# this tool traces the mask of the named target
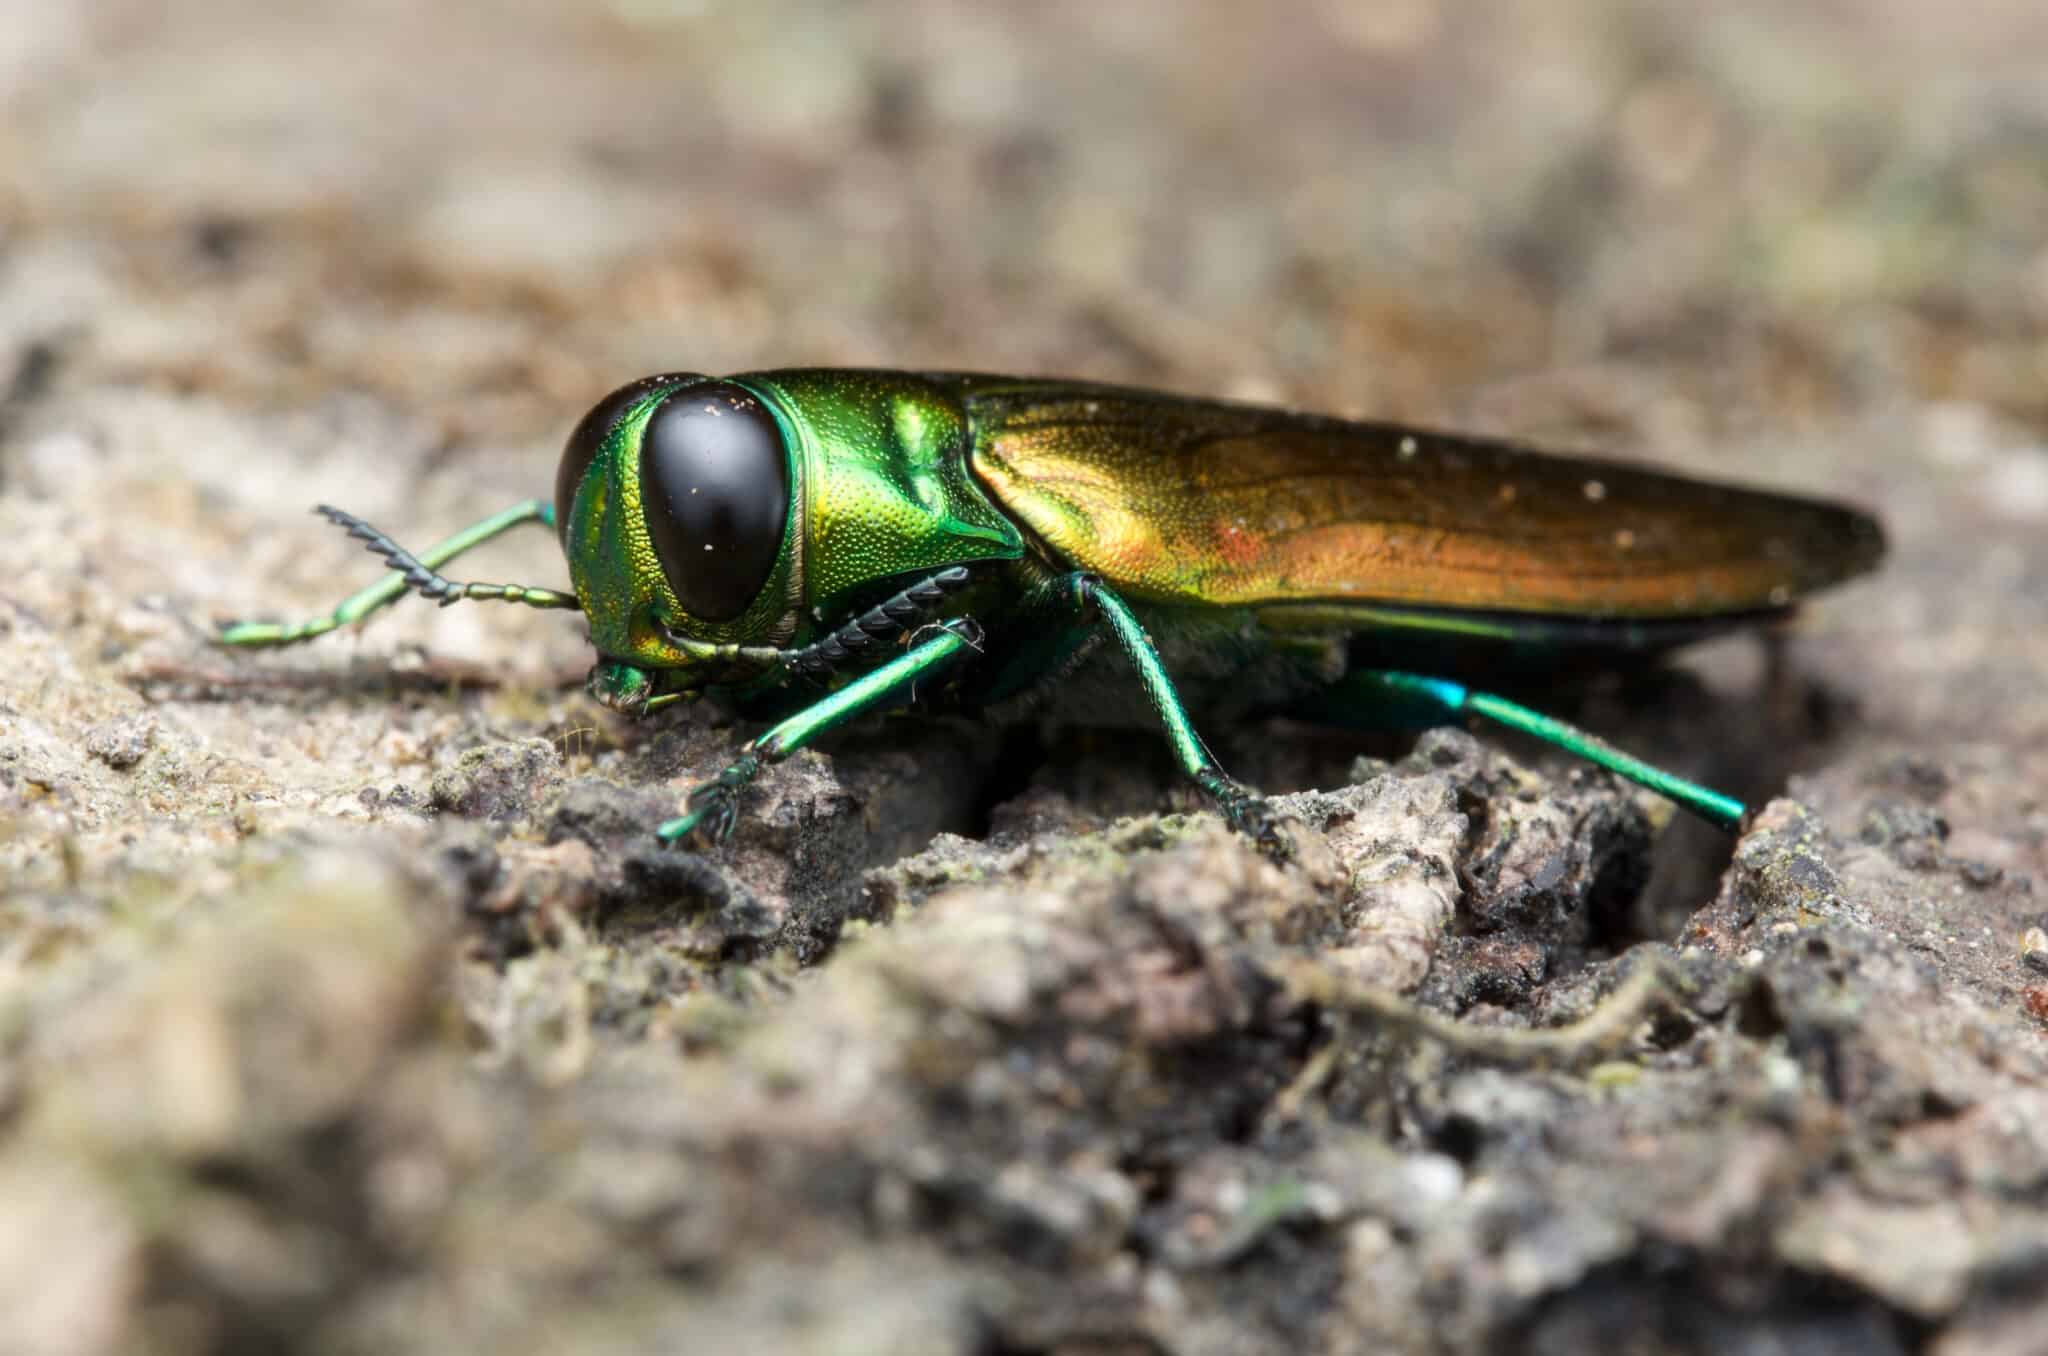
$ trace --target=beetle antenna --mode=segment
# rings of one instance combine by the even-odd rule
[[[346,530],[349,536],[365,543],[366,549],[386,560],[401,577],[406,588],[445,607],[462,600],[500,601],[540,608],[580,610],[581,603],[575,594],[551,589],[518,585],[452,581],[436,572],[386,534],[353,514],[322,504],[313,511]]]

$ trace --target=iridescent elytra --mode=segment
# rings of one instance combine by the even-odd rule
[[[664,373],[619,388],[585,416],[568,439],[552,498],[517,504],[416,555],[348,513],[319,509],[395,567],[382,579],[310,622],[230,624],[220,638],[235,647],[293,644],[360,620],[411,590],[441,602],[492,600],[583,611],[598,656],[587,686],[607,706],[637,716],[706,693],[773,722],[656,832],[665,841],[731,832],[742,791],[760,769],[860,714],[916,700],[1014,718],[1051,706],[1088,720],[1150,720],[1164,729],[1179,763],[1239,829],[1277,843],[1264,803],[1217,766],[1194,723],[1284,712],[1365,725],[1455,722],[1476,714],[1527,732],[1660,792],[1711,821],[1732,828],[1746,812],[1738,801],[1624,754],[1589,734],[1463,680],[1510,665],[1521,674],[1623,664],[1720,632],[1779,618],[1815,592],[1874,568],[1885,548],[1877,522],[1850,507],[1478,438],[1083,382],[880,370],[789,369],[723,378]],[[449,581],[438,570],[463,552],[523,522],[553,526],[569,563],[568,589]]]

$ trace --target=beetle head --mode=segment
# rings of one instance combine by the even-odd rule
[[[667,374],[638,381],[611,394],[579,422],[565,449],[556,481],[556,520],[574,585],[601,658],[588,680],[592,696],[616,709],[637,713],[708,686],[741,684],[773,667],[775,651],[795,630],[801,582],[798,542],[802,487],[790,428],[771,402],[743,384],[688,374]]]

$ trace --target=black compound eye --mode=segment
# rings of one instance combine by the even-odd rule
[[[783,545],[790,503],[790,470],[781,430],[771,412],[751,392],[730,383],[715,382],[684,389],[665,399],[648,418],[640,444],[640,487],[646,524],[669,584],[687,613],[706,621],[729,621],[741,615],[754,601],[771,575]]]
[[[618,422],[634,407],[659,387],[699,379],[689,374],[662,374],[645,378],[614,390],[587,413],[571,433],[558,468],[555,490],[558,536],[566,544],[576,493]]]

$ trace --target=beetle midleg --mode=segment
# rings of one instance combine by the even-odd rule
[[[1076,610],[1094,609],[1135,669],[1184,772],[1216,800],[1229,823],[1273,851],[1282,845],[1274,822],[1261,799],[1226,774],[1196,732],[1185,705],[1149,635],[1127,604],[1096,575],[1078,571],[1062,581]]]
[[[1474,690],[1454,681],[1389,670],[1365,670],[1351,673],[1320,695],[1315,714],[1330,719],[1346,707],[1354,715],[1367,710],[1395,715],[1396,723],[1422,726],[1451,723],[1475,714],[1532,736],[1659,793],[1718,827],[1733,830],[1746,814],[1746,807],[1739,801],[1618,750],[1591,733],[1500,696]]]
[[[515,527],[531,522],[552,527],[555,509],[549,501],[532,498],[463,529],[415,557],[355,518],[324,507],[317,511],[349,528],[352,534],[369,541],[371,548],[399,565],[378,582],[346,598],[329,614],[294,623],[241,622],[225,625],[217,638],[221,644],[244,647],[275,647],[303,642],[359,621],[403,596],[410,589],[421,586],[418,580],[436,580],[448,590],[478,590],[457,596],[488,597],[546,607],[576,607],[574,595],[517,586],[453,584],[432,573],[437,567]],[[441,592],[429,592],[445,603],[458,600]],[[364,537],[355,527],[359,526],[375,537]]]
[[[767,764],[777,763],[824,733],[863,714],[912,699],[917,685],[932,679],[982,643],[980,627],[968,618],[958,618],[930,627],[927,634],[902,655],[789,716],[746,745],[738,758],[715,778],[690,790],[686,814],[661,824],[656,833],[663,842],[674,843],[702,825],[716,842],[729,835],[736,821],[738,795]]]

